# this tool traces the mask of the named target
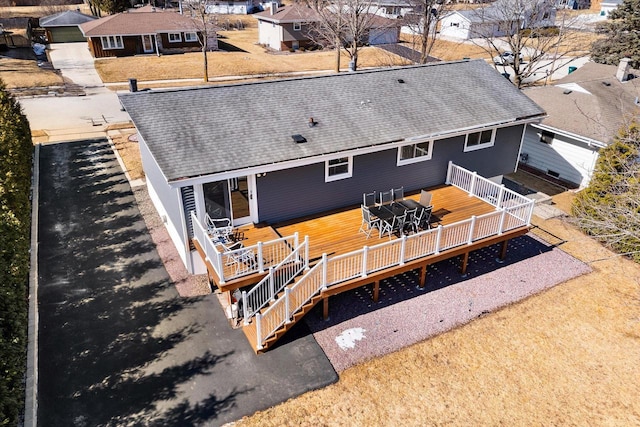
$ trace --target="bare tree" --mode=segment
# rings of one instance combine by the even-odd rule
[[[357,70],[357,65],[359,50],[368,40],[370,31],[379,17],[374,14],[378,7],[370,0],[338,0],[330,2],[323,0],[308,0],[307,4],[317,12],[317,21],[312,24],[308,36],[315,42],[322,46],[334,48],[336,52],[336,62],[335,71],[339,73],[340,65],[340,50],[344,49],[350,59],[350,69]]]
[[[470,32],[473,42],[493,57],[508,51],[513,52],[513,57],[501,63],[496,63],[496,69],[502,65],[502,71],[506,72],[508,67],[513,76],[515,86],[520,87],[548,80],[550,76],[562,66],[566,65],[579,56],[583,56],[589,49],[589,43],[576,26],[576,20],[563,10],[556,14],[553,0],[498,0],[490,6],[476,9],[471,15],[472,21]]]
[[[629,126],[621,131],[612,144],[601,150],[594,173],[588,187],[576,195],[572,209],[576,224],[590,235],[616,251],[640,262],[640,127],[637,122],[632,122]]]
[[[442,0],[411,0],[410,2],[414,11],[404,16],[404,20],[403,25],[409,28],[414,36],[413,39],[414,49],[420,52],[419,64],[426,64],[435,43],[439,24],[441,20],[451,9],[453,3]]]
[[[216,15],[208,13],[209,0],[192,0],[180,4],[181,8],[186,15],[191,17],[194,25],[197,31],[197,36],[203,56],[203,81],[208,83],[208,58],[207,53],[210,49],[210,41],[216,37],[216,32],[217,26]]]

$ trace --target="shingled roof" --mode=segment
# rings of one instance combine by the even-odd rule
[[[164,33],[174,31],[178,32],[193,31],[197,31],[197,27],[191,18],[174,12],[166,12],[156,11],[154,12],[125,12],[104,17],[100,19],[84,23],[79,26],[85,37],[95,37],[115,35],[138,35]]]
[[[357,149],[377,146],[382,150],[391,143],[418,136],[443,137],[458,132],[526,120],[537,121],[544,116],[544,111],[483,60],[473,60],[377,70],[284,80],[190,89],[155,91],[121,94],[120,99],[168,181],[266,165]],[[298,145],[291,137],[298,133],[308,141]],[[312,127],[307,126],[311,117],[317,124]]]
[[[605,145],[612,141],[618,130],[628,122],[629,118],[640,114],[640,106],[635,103],[640,95],[640,79],[634,79],[621,83],[616,77],[617,66],[589,62],[574,72],[559,80],[552,86],[527,89],[524,93],[541,106],[547,111],[548,117],[543,120],[542,124],[555,129],[571,133],[582,137],[600,142]]]
[[[93,16],[80,13],[81,12],[69,10],[61,12],[41,18],[40,17],[39,23],[42,28],[61,27],[74,27],[86,22],[94,21],[98,18]]]

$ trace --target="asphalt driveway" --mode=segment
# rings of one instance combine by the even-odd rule
[[[335,371],[303,322],[286,335],[284,343],[264,355],[255,356],[241,331],[230,328],[214,295],[195,298],[179,298],[147,232],[130,187],[107,141],[80,141],[40,147],[39,244],[38,424],[45,426],[159,425],[219,425],[274,405],[311,389],[322,387],[337,380]]]

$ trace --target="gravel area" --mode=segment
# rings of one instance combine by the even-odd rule
[[[372,286],[368,286],[330,298],[329,312],[330,318],[326,321],[321,320],[321,303],[305,319],[314,336],[338,373],[371,358],[382,356],[464,324],[478,317],[548,289],[571,278],[590,272],[590,267],[559,249],[550,246],[530,234],[511,240],[507,256],[503,263],[497,260],[499,245],[476,251],[470,255],[467,273],[464,277],[459,272],[459,258],[454,258],[429,266],[425,290],[417,289],[417,272],[411,272],[381,282],[379,303],[372,302]]]
[[[211,288],[208,282],[206,275],[190,275],[187,271],[174,246],[164,225],[148,195],[146,185],[131,186],[138,205],[152,239],[155,244],[159,255],[163,262],[168,273],[180,296],[184,297],[206,295],[211,293]]]

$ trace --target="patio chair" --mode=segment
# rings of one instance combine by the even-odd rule
[[[380,230],[381,219],[374,218],[369,209],[368,206],[363,205],[361,206],[362,216],[362,222],[360,227],[359,232],[362,232],[366,234],[367,238],[369,238],[371,234],[374,229],[378,229],[379,232]]]
[[[225,242],[229,240],[229,236],[233,233],[233,228],[231,225],[231,220],[228,218],[219,218],[213,219],[207,214],[205,214],[205,220],[209,235],[215,241],[223,241]]]
[[[429,207],[421,209],[414,217],[411,225],[415,232],[422,230],[430,229],[430,220],[432,209],[431,205]]]
[[[399,216],[394,216],[391,222],[387,221],[382,221],[382,226],[380,230],[380,238],[386,234],[388,235],[389,239],[391,239],[391,237],[396,231],[402,235],[406,219],[406,213]]]
[[[231,245],[226,244],[221,242],[220,245],[224,250],[223,254],[226,255],[226,259],[225,266],[233,266],[235,269],[235,274],[243,273],[255,268],[257,263],[255,254],[252,249],[244,248],[242,242],[237,242]]]
[[[415,231],[413,225],[418,208],[417,207],[415,208],[406,210],[405,215],[406,215],[405,222],[403,226],[403,231]]]
[[[375,190],[374,192],[368,193],[364,193],[363,196],[363,205],[367,207],[375,206],[377,193]]]
[[[425,207],[430,207],[431,205],[432,194],[424,190],[421,190],[420,198],[419,200],[419,204]]]
[[[390,203],[393,201],[393,190],[389,190],[387,191],[383,191],[379,193],[379,205],[382,205]]]
[[[392,190],[393,192],[393,200],[396,201],[403,200],[404,198],[404,190],[403,186]]]

